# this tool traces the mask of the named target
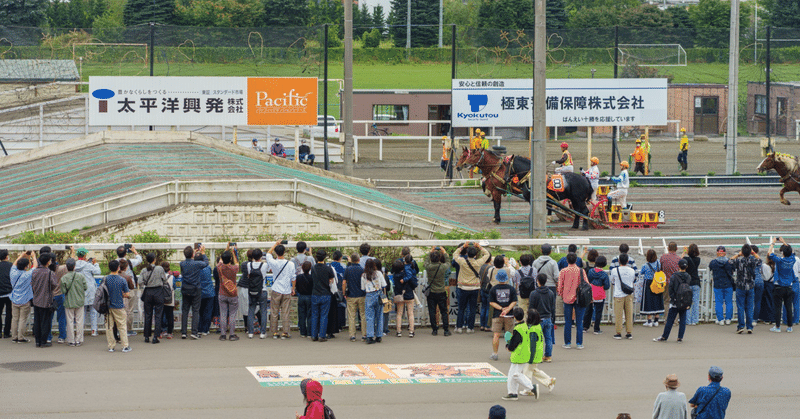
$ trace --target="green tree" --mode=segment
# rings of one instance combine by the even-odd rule
[[[263,24],[264,6],[259,0],[192,0],[176,4],[175,13],[175,23],[184,26],[217,27],[250,27]]]
[[[47,10],[49,6],[49,0],[0,0],[0,21],[3,25],[35,27],[44,25],[47,21]]]
[[[547,29],[562,29],[566,27],[568,19],[566,5],[564,0],[546,0],[546,25]]]
[[[790,28],[800,28],[800,2],[796,0],[773,0],[763,3],[769,14],[769,22],[772,26]]]
[[[303,26],[307,25],[310,19],[309,3],[305,0],[264,0],[263,24],[266,26]]]
[[[629,27],[668,27],[672,25],[672,21],[669,15],[664,11],[653,5],[643,5],[628,10],[620,16],[619,25]]]
[[[375,28],[370,31],[363,34],[363,46],[366,48],[376,48],[380,46],[381,36],[379,29]]]
[[[453,24],[457,26],[461,32],[462,31],[467,28],[471,28],[478,27],[478,10],[483,1],[479,0],[470,0],[465,3],[461,0],[445,0],[443,13],[444,23],[448,25]]]
[[[373,7],[372,18],[372,23],[373,27],[377,28],[381,28],[381,32],[385,25],[384,9],[381,5],[377,5]]]
[[[123,11],[123,21],[126,26],[132,26],[152,22],[164,24],[175,24],[175,12],[176,2],[173,0],[128,0],[125,4]]]
[[[390,33],[393,37],[395,46],[403,48],[406,44],[407,2],[411,1],[411,47],[428,47],[438,44],[438,3],[430,0],[392,0],[391,5],[392,9],[389,24],[393,26],[390,29]],[[418,26],[420,25],[430,25],[428,26]]]
[[[326,23],[343,26],[344,22],[344,9],[341,1],[329,0],[319,0],[319,2],[311,0],[308,5],[310,13],[310,25],[315,26],[322,25]]]
[[[571,28],[593,28],[612,27],[619,24],[619,14],[615,9],[601,8],[585,8],[574,12],[571,16],[568,25]]]
[[[58,28],[91,28],[94,21],[105,13],[109,8],[109,4],[104,0],[73,0],[69,1],[55,0],[51,4],[47,12],[49,22],[51,27]]]
[[[486,0],[480,6],[478,12],[478,23],[479,27],[488,28],[493,28],[505,30],[524,29],[534,29],[534,16],[532,4],[532,0]]]
[[[682,7],[669,7],[666,11],[670,18],[673,28],[693,28],[694,24],[691,19],[691,17],[687,9]]]
[[[641,5],[641,1],[637,0],[566,0],[566,8],[570,11],[576,11],[584,9],[622,9],[633,8]]]
[[[700,46],[720,48],[728,45],[729,39],[730,17],[730,3],[726,1],[716,0],[700,0],[698,4],[690,7],[689,12],[692,22],[697,29],[696,36],[696,43]],[[740,30],[743,32],[749,26],[750,8],[743,6],[740,10]]]
[[[371,29],[373,20],[367,5],[366,3],[362,3],[360,8],[353,8],[353,33],[354,39],[358,38],[362,38],[363,34],[367,32]]]

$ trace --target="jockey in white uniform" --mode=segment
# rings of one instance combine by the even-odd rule
[[[597,204],[597,191],[599,183],[599,177],[600,173],[598,168],[599,160],[597,157],[592,157],[590,160],[591,164],[590,168],[582,173],[589,181],[593,190],[591,197],[592,204]]]
[[[573,172],[573,161],[570,153],[568,150],[568,145],[565,141],[561,143],[562,155],[561,159],[552,162],[552,164],[561,164],[561,167],[556,168],[555,171],[556,174],[568,172]]]
[[[622,209],[627,209],[627,197],[629,185],[629,176],[628,171],[629,165],[627,161],[620,162],[621,171],[619,176],[609,178],[616,183],[615,190],[608,193],[608,209],[611,210],[612,201],[615,197]]]

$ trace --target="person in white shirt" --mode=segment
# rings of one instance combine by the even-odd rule
[[[633,293],[628,294],[623,291],[621,282],[623,282],[632,289],[635,281],[635,272],[631,267],[627,266],[628,262],[628,255],[624,253],[618,256],[619,267],[610,270],[610,277],[611,283],[614,289],[614,316],[616,331],[614,339],[622,339],[621,335],[623,323],[623,315],[625,319],[626,335],[626,339],[632,339],[633,317]]]
[[[361,288],[366,292],[365,305],[367,337],[367,344],[372,344],[381,342],[384,328],[383,322],[384,318],[383,313],[383,305],[382,298],[384,294],[383,290],[387,285],[384,277],[377,267],[374,259],[368,259],[365,264],[365,269],[361,279]]]
[[[290,328],[290,306],[291,298],[295,293],[295,270],[294,263],[284,259],[285,248],[279,239],[267,252],[266,261],[273,275],[273,280],[270,297],[272,311],[270,329],[274,340],[278,338],[278,312],[282,320],[282,330],[281,339],[287,339],[291,337],[289,332]],[[273,257],[274,253],[277,258]]]
[[[600,174],[598,166],[599,164],[599,159],[596,157],[592,157],[590,160],[591,164],[590,168],[585,171],[583,171],[583,175],[588,179],[593,190],[590,200],[591,200],[592,204],[597,204],[597,199],[596,195],[599,184],[599,176]]]
[[[617,199],[622,209],[627,209],[627,199],[629,184],[629,175],[627,169],[630,167],[627,161],[619,162],[621,169],[619,176],[609,178],[616,183],[616,189],[608,193],[608,206],[607,210],[610,211],[613,199]]]

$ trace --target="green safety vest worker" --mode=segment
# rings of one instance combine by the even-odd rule
[[[528,325],[524,322],[517,324],[514,328],[514,332],[519,333],[522,338],[522,342],[516,347],[510,356],[510,362],[517,364],[521,364],[530,363],[531,359],[530,331]]]
[[[544,347],[544,341],[543,330],[541,324],[537,325],[529,327],[529,334],[535,341],[534,345],[532,349],[531,363],[536,364],[541,363],[543,359]]]

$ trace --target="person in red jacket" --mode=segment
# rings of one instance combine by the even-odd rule
[[[310,379],[304,379],[300,384],[301,391],[304,397],[304,401],[306,405],[303,416],[296,412],[296,419],[324,419],[324,402],[321,398],[322,392],[322,385],[317,381]]]

